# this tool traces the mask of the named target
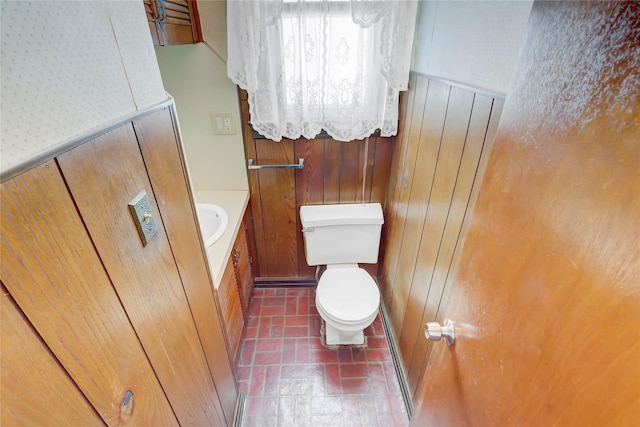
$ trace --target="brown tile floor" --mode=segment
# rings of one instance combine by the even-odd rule
[[[391,357],[379,316],[365,331],[368,341],[367,349],[347,348],[328,350],[320,344],[320,318],[315,308],[315,288],[271,288],[256,289],[252,300],[246,332],[242,345],[237,374],[240,389],[247,397],[243,426],[294,426],[298,427],[343,426],[407,426],[408,420]]]

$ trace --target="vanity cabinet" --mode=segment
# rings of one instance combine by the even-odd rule
[[[192,0],[144,0],[144,6],[150,30],[154,45],[166,46],[171,45],[191,44],[196,43],[202,40],[201,31],[196,1]]]
[[[251,222],[250,211],[247,207],[244,217],[234,244],[232,253],[240,296],[240,302],[245,321],[247,320],[254,283],[253,264],[253,258],[250,251],[249,236],[250,236],[249,225]]]
[[[229,356],[236,366],[239,354],[238,353],[244,325],[244,318],[240,301],[240,295],[233,256],[228,259],[217,293],[225,326],[227,337]]]
[[[246,320],[248,316],[250,299],[252,294],[254,280],[252,270],[252,260],[249,249],[250,245],[248,239],[250,211],[247,209],[242,220],[231,251],[231,255],[227,262],[217,293],[222,312],[228,341],[230,358],[236,364],[239,356],[238,352]]]

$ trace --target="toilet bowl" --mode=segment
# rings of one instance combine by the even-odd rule
[[[326,265],[327,269],[319,279],[316,294],[316,307],[325,324],[325,344],[330,345],[361,345],[365,343],[363,330],[373,322],[378,313],[380,294],[374,279],[363,269],[357,263],[377,263],[381,232],[384,220],[380,203],[367,203],[365,204],[346,204],[303,206],[299,209],[305,245],[305,257],[308,265],[313,266]]]
[[[374,280],[366,271],[356,265],[330,265],[319,280],[316,292],[316,306],[320,315],[325,322],[325,341],[327,345],[345,344],[354,345],[361,345],[365,343],[363,330],[369,326],[377,317],[380,300],[380,293]]]

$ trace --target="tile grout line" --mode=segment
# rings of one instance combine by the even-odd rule
[[[312,311],[313,295],[312,290],[302,293],[298,291],[294,295],[277,293],[268,295],[261,293],[262,297],[279,296],[284,295],[283,306],[284,311],[281,336],[271,336],[273,322],[269,322],[270,335],[261,337],[260,330],[264,324],[260,319],[264,316],[262,303],[258,314],[257,329],[254,341],[254,350],[251,369],[252,374],[255,367],[256,356],[260,340],[279,338],[280,345],[279,364],[271,363],[263,363],[265,376],[263,380],[261,397],[270,399],[276,405],[274,417],[278,425],[286,422],[287,407],[280,404],[285,400],[289,400],[293,406],[293,415],[297,419],[303,396],[312,404],[315,399],[323,396],[316,396],[313,388],[309,388],[301,395],[282,396],[282,368],[288,364],[294,368],[306,365],[319,366],[322,380],[321,385],[324,398],[337,399],[340,403],[340,411],[331,415],[345,420],[349,409],[360,415],[360,419],[364,421],[363,413],[368,407],[371,418],[377,424],[386,420],[393,423],[399,422],[402,426],[407,424],[406,413],[396,413],[394,409],[399,402],[393,402],[393,398],[399,397],[397,390],[393,392],[389,385],[391,380],[383,366],[389,363],[388,356],[376,356],[379,360],[369,357],[373,352],[366,351],[362,354],[349,350],[348,355],[333,353],[333,357],[317,356],[322,350],[311,344],[316,337],[312,318],[319,316]],[[295,335],[286,337],[286,318],[293,315],[306,317],[307,334],[303,337]],[[267,374],[272,366],[277,366],[279,372],[276,396],[266,396]],[[353,366],[357,364],[364,365],[367,372],[366,376],[343,377],[341,366]],[[366,389],[345,391],[344,380],[367,379]],[[338,393],[328,393],[329,377],[327,367],[334,365],[337,369],[336,383]],[[383,375],[384,390],[376,389],[371,380],[376,372]],[[285,363],[285,341],[293,344],[294,356]],[[368,332],[371,336],[385,339],[383,324],[382,336],[378,334],[379,325],[374,324]],[[388,344],[385,348],[376,347],[368,350],[381,350],[376,353],[389,352]],[[295,298],[295,313],[287,309]],[[375,407],[381,400],[385,410]],[[314,417],[319,415],[312,411],[306,415]],[[276,309],[272,316],[280,316]],[[306,302],[306,308],[302,308],[302,301]],[[254,379],[251,375],[249,389]],[[352,405],[356,398],[357,406]],[[270,361],[265,357],[264,362]],[[306,421],[311,421],[307,416]]]

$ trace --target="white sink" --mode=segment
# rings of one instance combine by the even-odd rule
[[[196,209],[202,235],[206,247],[208,247],[215,243],[223,235],[228,225],[228,216],[226,211],[220,206],[211,204],[196,204]]]

